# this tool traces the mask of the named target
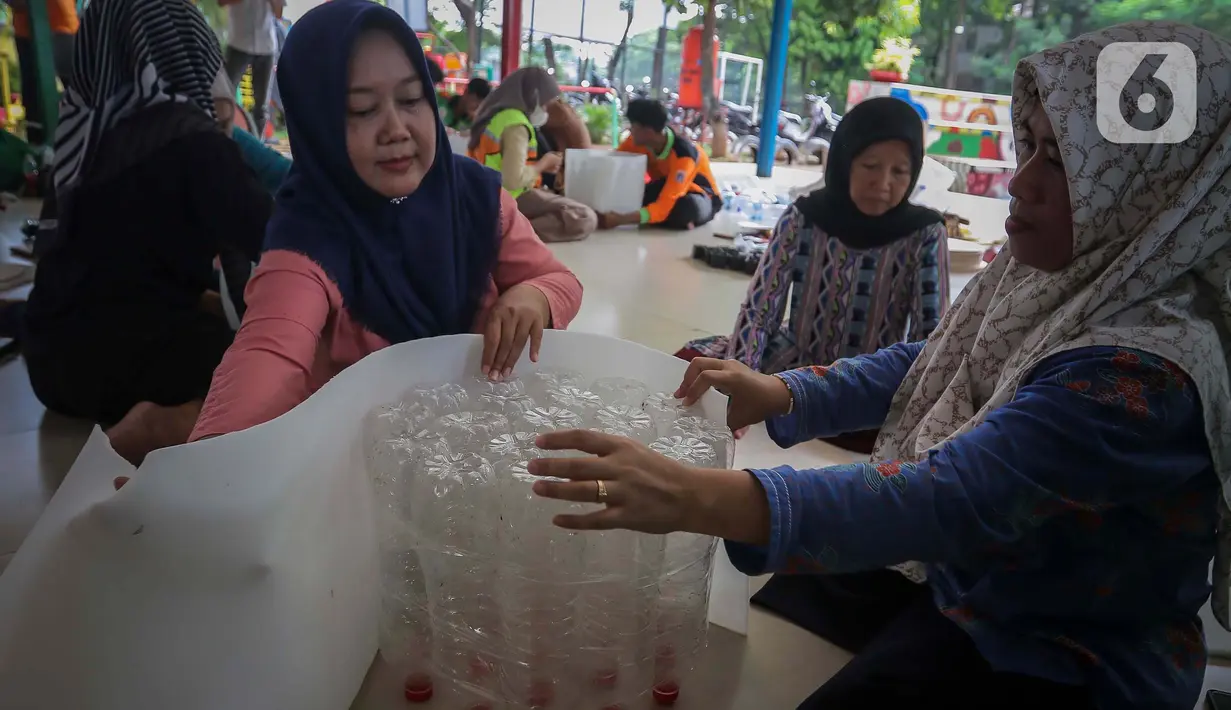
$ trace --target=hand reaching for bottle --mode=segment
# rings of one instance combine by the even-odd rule
[[[786,414],[792,407],[793,396],[784,381],[777,377],[759,373],[737,361],[708,358],[695,358],[691,363],[675,396],[683,399],[686,406],[694,404],[707,391],[712,388],[729,397],[727,413],[727,425],[733,430],[738,431],[776,416]]]

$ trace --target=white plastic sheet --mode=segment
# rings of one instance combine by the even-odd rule
[[[469,134],[449,131],[448,136],[451,149],[454,154],[464,156],[468,155],[469,145]]]
[[[596,211],[632,212],[641,209],[644,192],[647,161],[644,155],[597,149],[568,149],[565,155],[565,196],[587,205]]]
[[[459,378],[479,371],[480,337],[461,335],[406,343],[377,352],[344,372],[290,413],[251,430],[153,453],[136,473],[111,450],[105,435],[96,430],[44,514],[0,579],[0,708],[7,710],[220,710],[342,710],[350,705],[377,652],[378,582],[369,493],[359,442],[363,415],[413,382]],[[551,331],[545,334],[541,366],[569,367],[594,375],[635,377],[664,392],[677,386],[685,368],[683,361],[632,343],[594,335]],[[719,551],[711,594],[710,621],[746,634],[749,584]],[[726,399],[712,392],[702,403],[708,417],[722,418]],[[123,474],[134,479],[114,493],[112,479]],[[518,371],[533,367],[524,359]]]

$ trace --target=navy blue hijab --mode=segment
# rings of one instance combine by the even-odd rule
[[[429,82],[427,60],[414,33],[394,11],[366,0],[332,0],[309,11],[293,25],[280,58],[277,79],[284,104],[294,163],[278,197],[267,231],[265,249],[290,249],[317,262],[336,284],[351,318],[391,343],[441,335],[469,332],[496,261],[500,238],[500,175],[468,158],[453,154],[429,83],[422,87],[436,117],[435,160],[416,191],[396,203],[367,186],[354,170],[346,149],[346,114],[350,59],[358,37],[367,30],[384,30],[402,45],[420,77]]]

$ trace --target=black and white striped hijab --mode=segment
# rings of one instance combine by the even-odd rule
[[[145,109],[169,102],[195,105],[212,120],[214,113],[211,88],[222,62],[217,38],[198,9],[187,0],[94,0],[84,9],[76,39],[73,74],[60,103],[60,120],[55,139],[55,185],[59,191],[74,187],[85,175],[102,135],[121,121]]]

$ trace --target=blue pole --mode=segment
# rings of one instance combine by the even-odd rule
[[[773,23],[770,41],[770,49],[764,79],[762,112],[757,164],[757,177],[771,177],[775,160],[778,113],[782,101],[783,87],[787,56],[789,24],[792,12],[792,0],[774,0]]]

